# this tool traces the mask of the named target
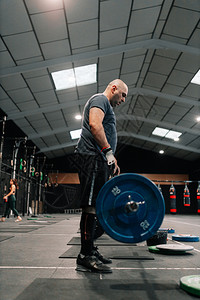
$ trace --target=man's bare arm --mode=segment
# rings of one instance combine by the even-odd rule
[[[103,126],[102,122],[103,122],[104,117],[104,113],[101,109],[96,107],[92,107],[90,110],[89,117],[89,123],[91,131],[91,132],[101,149],[104,147],[108,147],[110,146],[107,140]]]

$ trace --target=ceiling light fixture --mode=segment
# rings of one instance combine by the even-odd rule
[[[196,118],[197,122],[200,122],[200,116],[199,116]]]
[[[74,70],[72,69],[68,69],[70,70],[64,70],[51,73],[52,75],[53,80],[56,88],[56,90],[61,90],[71,88],[76,86],[75,76],[74,75]]]
[[[200,68],[198,71],[192,79],[191,82],[192,83],[200,85]]]
[[[79,129],[77,130],[70,131],[71,139],[76,139],[80,138],[81,132],[83,130]]]
[[[75,119],[78,120],[82,119],[82,116],[81,115],[77,115],[76,114]]]
[[[179,141],[179,138],[177,137],[173,139],[175,140],[173,141]]]
[[[169,131],[165,136],[165,138],[169,138],[175,140],[179,140],[179,136],[180,137],[182,133],[176,131],[170,130]]]
[[[175,131],[166,129],[164,128],[157,127],[153,130],[152,134],[155,135],[162,137],[169,138],[169,139],[173,139],[174,141],[178,141],[180,136],[183,134],[180,132]]]
[[[165,137],[165,135],[170,131],[168,129],[160,128],[161,127],[156,127],[152,133],[153,135],[162,136],[160,137]]]
[[[77,86],[81,86],[91,84],[96,82],[97,80],[97,65],[95,64],[90,64],[92,65],[88,65],[79,67],[72,69],[65,70],[54,72],[51,73],[56,89],[57,90],[61,90],[75,87]]]
[[[160,150],[159,152],[160,154],[164,154],[164,150]]]

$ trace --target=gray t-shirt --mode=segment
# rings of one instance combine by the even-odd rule
[[[101,93],[102,94],[97,94],[92,96],[87,102],[84,109],[83,113],[82,128],[82,133],[77,145],[76,152],[82,153],[91,154],[93,155],[98,153],[102,151],[101,150],[99,146],[95,140],[91,132],[89,124],[89,112],[92,107],[96,107],[101,109],[104,113],[103,125],[107,140],[110,145],[112,149],[113,153],[115,153],[116,149],[117,141],[116,120],[114,112],[112,107],[110,103],[105,95]]]

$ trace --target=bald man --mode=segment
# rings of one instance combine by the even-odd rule
[[[121,79],[116,79],[110,82],[103,93],[93,95],[87,102],[84,108],[82,123],[82,132],[75,151],[77,153],[79,169],[78,169],[81,188],[81,204],[82,212],[80,224],[81,234],[81,249],[77,259],[77,270],[104,273],[112,273],[111,268],[106,265],[113,262],[110,259],[102,256],[94,245],[96,223],[99,221],[96,218],[96,199],[101,188],[108,180],[110,176],[117,175],[121,173],[115,157],[115,153],[117,144],[116,120],[113,108],[114,108],[124,103],[128,93],[128,87]],[[99,231],[103,234],[103,229]]]

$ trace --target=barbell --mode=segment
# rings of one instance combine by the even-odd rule
[[[100,191],[96,200],[96,212],[98,220],[105,231],[109,236],[118,241],[126,243],[138,243],[148,239],[156,233],[162,223],[165,212],[165,203],[161,193],[155,184],[144,176],[132,173],[127,173],[114,177],[104,184]]]

